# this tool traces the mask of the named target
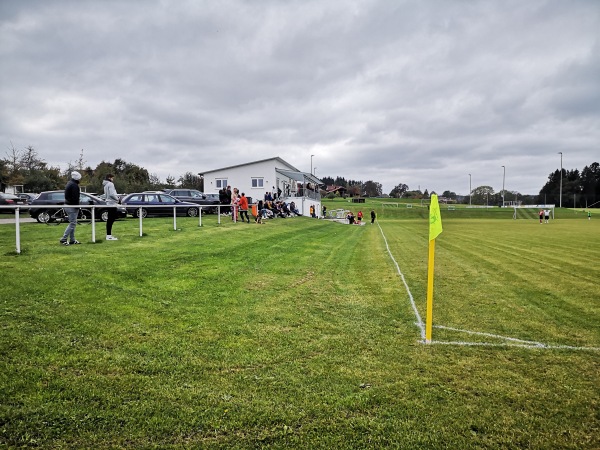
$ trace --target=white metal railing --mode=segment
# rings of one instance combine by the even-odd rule
[[[81,205],[32,205],[22,205],[16,206],[0,205],[0,211],[7,210],[14,210],[16,241],[16,251],[19,255],[21,251],[20,226],[21,222],[20,212],[23,210],[38,209],[53,209],[74,208],[90,210],[91,214],[92,235],[91,238],[94,244],[96,241],[96,225],[95,220],[96,214],[96,209],[119,208],[125,208],[125,205],[91,205],[87,204]],[[138,207],[134,208],[139,210],[139,220],[140,238],[143,234],[143,218],[141,212],[142,209],[160,208],[165,208],[165,206],[159,205],[143,205]],[[173,205],[173,224],[174,230],[177,230],[177,207],[182,208],[182,206]],[[202,213],[203,205],[197,205],[199,222],[198,226],[202,227]],[[133,210],[133,207],[128,208]]]
[[[19,255],[21,252],[20,228],[21,222],[21,211],[33,209],[53,209],[74,208],[91,210],[92,237],[91,235],[92,243],[96,243],[96,225],[95,221],[96,213],[96,209],[116,208],[137,209],[139,212],[139,236],[143,237],[143,222],[142,209],[165,208],[165,205],[133,205],[129,206],[120,204],[116,205],[91,205],[87,204],[79,205],[48,205],[30,204],[28,205],[17,205],[19,206],[0,205],[0,213],[4,210],[14,210],[16,242],[16,251]],[[225,211],[229,211],[234,207],[231,205],[195,205],[198,209],[198,226],[202,228],[202,214],[203,208],[210,209],[217,208],[217,223],[221,225],[221,207]],[[186,208],[183,206],[174,204],[173,206],[173,229],[177,231],[177,208]],[[257,203],[249,204],[249,213],[253,209],[251,207]],[[234,222],[236,222],[238,217],[234,216]]]

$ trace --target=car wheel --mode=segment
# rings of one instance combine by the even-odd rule
[[[107,222],[108,220],[108,211],[106,210],[102,210],[100,214],[101,219],[103,222]]]
[[[89,210],[81,209],[78,216],[78,220],[82,221],[86,221],[91,220],[91,211]]]
[[[141,210],[141,216],[142,218],[146,218],[147,216],[147,210],[143,208]],[[139,208],[135,210],[134,216],[137,218],[141,217],[140,216],[140,210]]]
[[[197,217],[199,212],[197,208],[195,208],[191,207],[193,208],[188,208],[187,212],[187,216],[192,217]]]
[[[49,223],[50,221],[50,215],[48,211],[41,211],[37,214],[36,219],[39,223]]]

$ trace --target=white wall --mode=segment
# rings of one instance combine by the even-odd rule
[[[276,172],[276,168],[291,170],[295,169],[280,163],[282,162],[274,159],[265,161],[212,172],[205,174],[204,183],[204,190],[208,193],[218,193],[219,189],[216,186],[216,179],[221,179],[226,178],[231,188],[238,188],[241,194],[243,191],[247,197],[251,197],[253,202],[263,198],[265,193],[273,191],[273,185],[277,190],[277,181],[279,178],[280,187],[283,191],[283,181],[284,177]],[[252,188],[252,178],[260,178],[263,177],[263,188]]]

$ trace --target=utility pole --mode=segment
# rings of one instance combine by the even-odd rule
[[[557,153],[561,155],[560,157],[561,161],[560,166],[560,190],[559,203],[559,207],[562,208],[562,171],[563,173],[562,166],[562,159],[563,153],[561,152],[559,152]]]
[[[471,186],[471,174],[467,174],[469,175],[469,206],[471,206],[472,187]]]
[[[505,166],[503,164],[503,179],[502,196],[502,207],[504,207],[505,201]]]

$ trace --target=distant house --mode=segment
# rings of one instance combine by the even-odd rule
[[[309,216],[309,209],[311,205],[315,206],[317,213],[321,212],[321,200],[318,187],[323,183],[312,174],[303,172],[299,170],[279,157],[270,158],[203,172],[205,192],[216,192],[228,186],[238,189],[251,199],[251,203],[257,203],[268,192],[280,194],[281,199],[287,203],[294,201],[297,207],[303,215]]]
[[[348,189],[342,186],[331,185],[326,187],[326,194],[335,193],[333,194],[338,193],[340,197],[346,195],[347,190]]]

